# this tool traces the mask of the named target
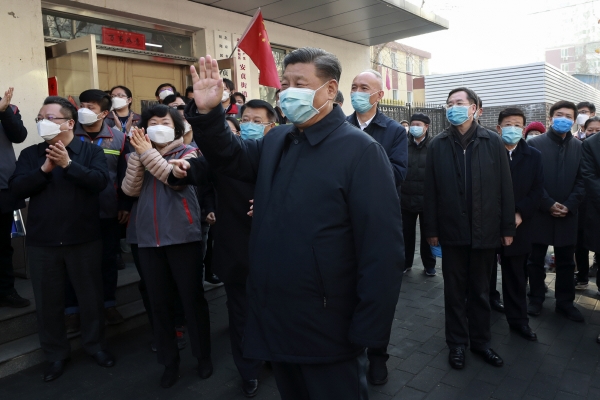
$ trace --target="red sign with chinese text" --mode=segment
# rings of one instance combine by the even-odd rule
[[[57,77],[51,77],[49,78],[48,79],[48,95],[51,96],[58,96],[58,86]]]
[[[108,45],[120,47],[124,47],[136,49],[141,50],[146,50],[145,39],[145,35],[143,34],[131,32],[110,28],[102,27],[102,43]]]

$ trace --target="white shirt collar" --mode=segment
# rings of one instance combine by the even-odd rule
[[[357,115],[357,120],[358,120],[360,129],[364,131],[368,126],[374,118],[376,114],[373,117],[368,120],[364,122],[361,122],[358,118],[358,116]]]

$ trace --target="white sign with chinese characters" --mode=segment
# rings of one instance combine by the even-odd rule
[[[232,51],[232,34],[227,32],[220,31],[214,30],[215,53],[215,57],[217,60],[230,58],[229,57]],[[220,73],[223,78],[231,79],[231,69],[221,70]]]
[[[237,91],[241,92],[248,99],[252,98],[250,71],[252,62],[245,52],[237,48],[233,56],[235,60],[236,64],[236,74],[237,72],[236,87]],[[237,34],[233,34],[232,37],[234,45],[239,41],[241,35]]]

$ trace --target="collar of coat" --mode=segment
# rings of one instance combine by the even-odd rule
[[[370,123],[371,124],[375,124],[381,127],[386,128],[387,128],[388,124],[391,119],[384,114],[380,112],[380,111],[377,107],[376,113]],[[358,120],[356,110],[352,115],[352,122],[355,126],[360,127]]]
[[[428,140],[429,142],[430,136],[428,130],[426,133],[426,137],[419,143],[417,143],[414,136],[413,135],[409,133],[408,136],[409,136],[408,141],[408,145],[411,146],[415,146],[418,148],[426,147]]]
[[[102,138],[113,138],[113,134],[112,130],[107,123],[103,121],[101,130],[94,140]],[[75,126],[74,133],[75,136],[83,136],[87,137],[92,140],[88,133],[84,129],[81,123],[77,122]]]
[[[478,123],[477,126],[475,133],[474,131],[474,136],[475,138],[486,139],[490,139],[490,138],[492,134],[497,135],[497,133],[492,132],[480,125]],[[437,136],[441,138],[446,138],[452,135],[451,129],[447,128]]]
[[[338,104],[334,104],[333,110],[321,120],[315,124],[303,130],[304,135],[311,146],[315,146],[325,139],[330,133],[334,131],[346,122],[346,117]]]
[[[74,135],[72,140],[71,141],[66,147],[66,148],[71,149],[72,153],[79,154],[83,145],[81,140],[80,140]],[[38,156],[41,156],[46,154],[46,149],[50,148],[49,147],[49,143],[45,141],[43,142],[38,144]]]
[[[566,144],[573,136],[571,132],[569,130],[566,135],[564,139],[556,132],[554,130],[551,126],[547,131],[546,135],[555,142],[559,145]]]

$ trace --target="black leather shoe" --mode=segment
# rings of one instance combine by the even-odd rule
[[[177,381],[179,377],[179,361],[170,366],[166,366],[161,379],[160,385],[164,388],[169,388],[173,386]]]
[[[465,349],[461,347],[457,347],[459,348],[454,348],[450,349],[449,358],[449,363],[453,369],[463,369],[465,365]]]
[[[14,288],[7,293],[7,294],[0,296],[0,307],[5,306],[15,308],[21,308],[29,306],[31,304],[30,300],[21,297]]]
[[[53,362],[48,362],[44,372],[44,376],[43,379],[46,383],[54,380],[60,377],[63,373],[67,363],[69,359],[62,360]]]
[[[542,306],[541,304],[533,303],[530,302],[527,307],[527,314],[530,315],[534,316],[538,316],[540,315],[542,310]]]
[[[503,361],[501,357],[494,351],[491,348],[486,350],[476,350],[472,348],[471,349],[472,352],[483,357],[484,361],[493,366],[499,367],[503,366]]]
[[[502,313],[504,313],[505,312],[504,305],[501,300],[491,300],[490,303],[491,308],[496,311]]]
[[[575,306],[571,305],[570,307],[557,307],[555,308],[555,312],[563,315],[569,319],[576,322],[584,322],[584,318],[582,314]]]
[[[510,329],[516,331],[519,335],[528,340],[533,341],[537,341],[537,336],[535,332],[528,326],[530,325],[512,325],[511,324]]]
[[[242,390],[244,395],[248,398],[252,398],[256,396],[258,391],[258,380],[256,379],[252,379],[250,380],[243,380],[242,385]]]
[[[375,361],[370,361],[367,376],[367,380],[373,385],[382,385],[388,382],[388,372],[385,360],[373,360]]]
[[[213,371],[213,366],[212,361],[210,357],[203,359],[198,359],[198,372],[201,379],[206,379],[210,377],[212,375]]]
[[[107,368],[113,367],[115,364],[115,358],[109,352],[105,351],[100,351],[92,356],[95,360],[99,366]]]

